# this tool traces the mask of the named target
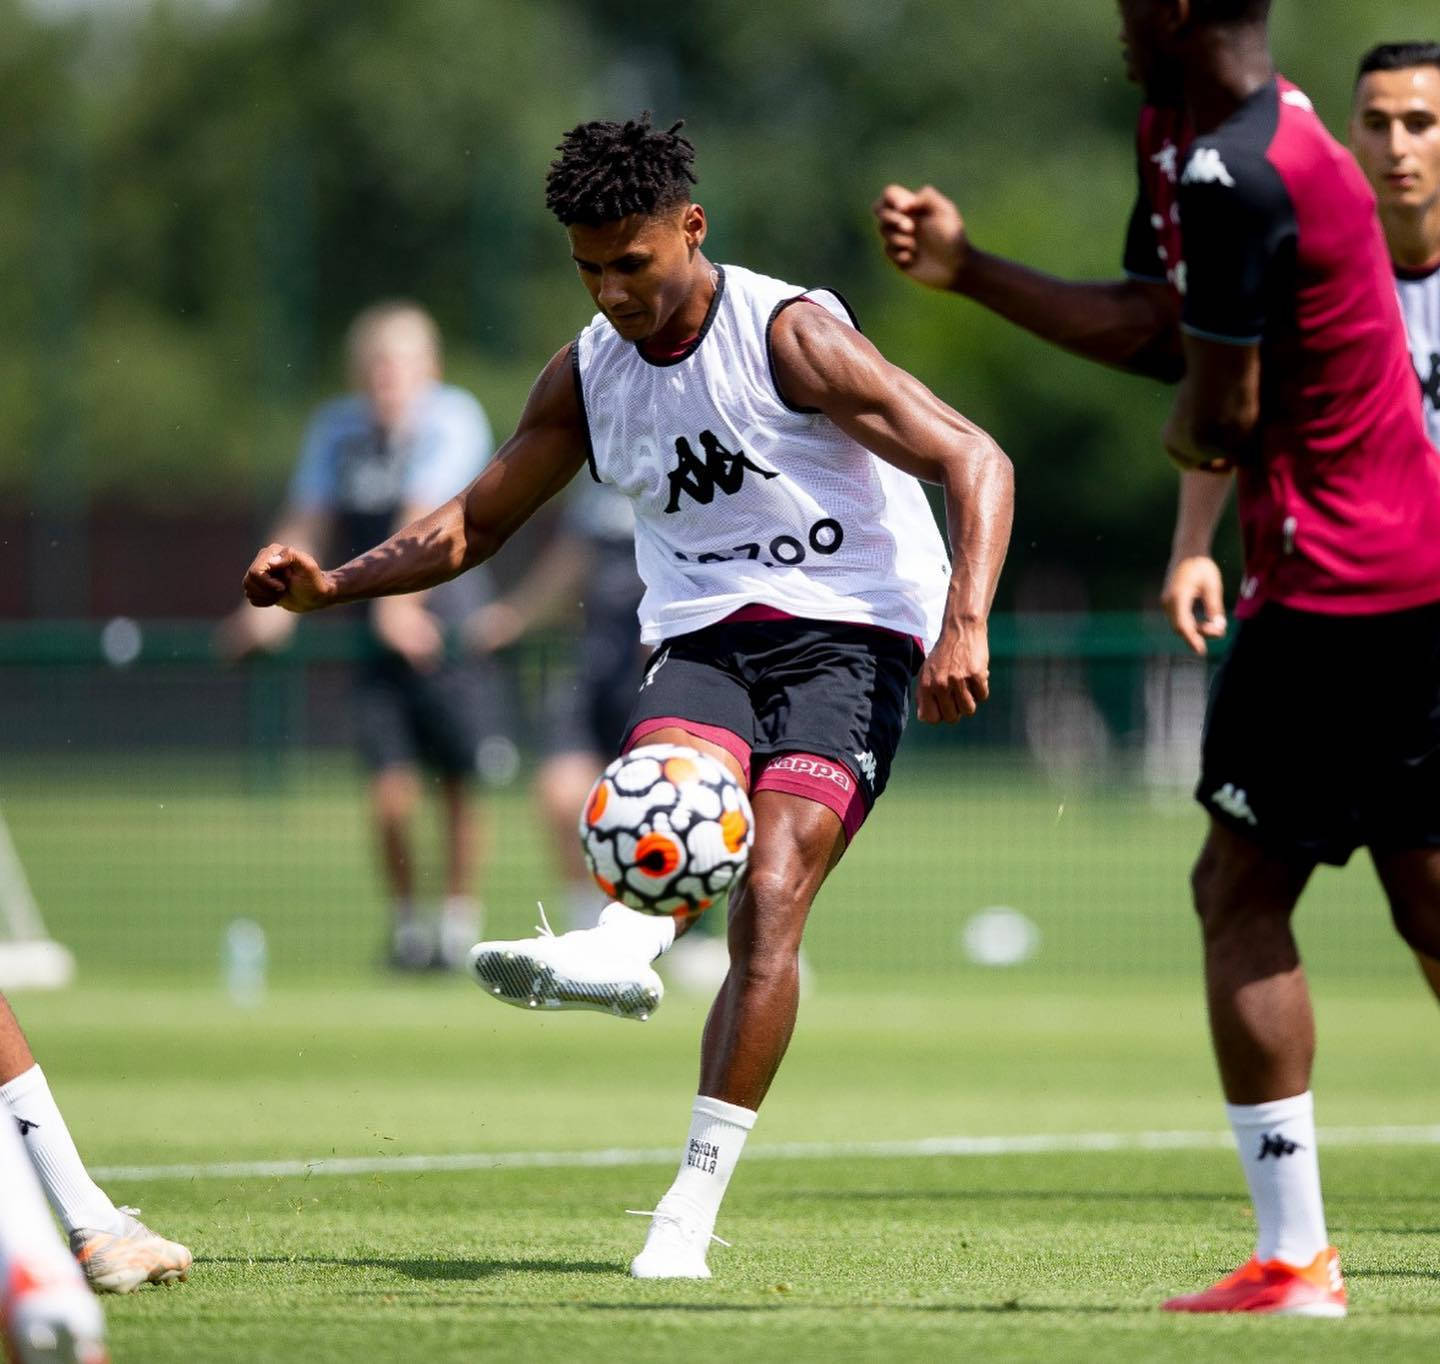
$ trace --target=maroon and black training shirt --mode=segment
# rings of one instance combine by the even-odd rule
[[[1352,158],[1327,132],[1304,93],[1277,76],[1217,128],[1197,138],[1177,111],[1147,105],[1141,114],[1138,133],[1140,195],[1129,226],[1124,267],[1133,278],[1168,281],[1182,298],[1182,327],[1198,337],[1262,348],[1261,458],[1236,472],[1246,568],[1237,614],[1251,616],[1267,601],[1318,613],[1348,615],[1396,611],[1440,600],[1440,462],[1426,435],[1390,265],[1370,188]]]

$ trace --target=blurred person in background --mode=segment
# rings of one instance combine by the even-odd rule
[[[1344,1317],[1348,1306],[1337,1251],[1327,1243],[1310,1081],[1315,1043],[1312,1003],[1290,919],[1317,864],[1344,864],[1358,846],[1368,848],[1401,936],[1422,959],[1432,983],[1440,972],[1440,463],[1428,441],[1374,196],[1353,159],[1329,137],[1306,95],[1276,73],[1269,50],[1269,0],[1120,0],[1128,74],[1146,91],[1137,134],[1138,197],[1128,223],[1124,281],[1085,284],[1059,280],[973,248],[956,205],[934,190],[889,186],[875,207],[888,256],[920,283],[965,294],[1035,334],[1090,359],[1180,384],[1163,443],[1184,474],[1165,598],[1172,621],[1197,652],[1225,630],[1218,571],[1202,593],[1185,565],[1205,561],[1232,481],[1236,481],[1245,557],[1237,634],[1211,693],[1197,796],[1211,818],[1191,883],[1202,932],[1212,1043],[1259,1234],[1252,1259],[1208,1289],[1169,1300],[1167,1310]],[[1395,188],[1420,177],[1397,164]]]
[[[1349,130],[1350,146],[1376,195],[1379,215],[1396,278],[1396,284],[1431,441],[1440,449],[1440,42],[1383,43],[1366,54],[1360,64]]]
[[[18,1128],[21,1146],[91,1286],[99,1292],[128,1293],[146,1283],[166,1284],[186,1279],[193,1259],[188,1248],[160,1237],[135,1218],[136,1209],[117,1207],[89,1176],[43,1074],[7,1001],[0,995],[0,1103]],[[0,1149],[0,1208],[6,1209],[7,1229],[0,1232],[2,1240],[12,1231],[23,1239],[26,1258],[33,1253],[42,1265],[50,1263],[47,1242],[54,1239],[54,1227],[43,1217],[45,1236],[40,1234],[34,1204],[18,1178],[12,1178],[10,1152]],[[7,1304],[17,1285],[0,1285]],[[77,1326],[89,1317],[78,1308]],[[57,1281],[57,1292],[64,1289],[64,1274]],[[0,1253],[8,1261],[8,1244]]]
[[[474,892],[481,852],[480,816],[473,788],[478,769],[511,765],[501,672],[488,657],[454,657],[449,638],[490,596],[489,580],[482,571],[411,596],[383,598],[369,607],[367,618],[375,649],[358,667],[353,690],[359,752],[370,774],[370,796],[391,912],[389,962],[397,970],[459,967],[481,931],[482,907]],[[487,415],[472,394],[442,382],[441,339],[432,317],[413,303],[394,300],[369,307],[353,321],[345,344],[353,392],[322,405],[310,423],[275,537],[319,552],[350,558],[467,486],[489,462],[493,450]],[[438,784],[444,831],[444,902],[437,924],[419,914],[413,827],[422,792],[422,772]],[[230,659],[284,646],[293,631],[295,616],[242,605],[220,626],[217,646]]]

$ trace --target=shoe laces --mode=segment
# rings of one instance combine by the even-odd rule
[[[540,923],[536,925],[536,933],[543,938],[553,938],[557,936],[550,925],[542,902],[537,900],[537,909],[539,913]]]
[[[669,1223],[683,1232],[687,1230],[681,1218],[674,1213],[664,1212],[658,1210],[627,1210],[627,1215],[646,1217],[661,1223]],[[733,1244],[713,1233],[708,1236],[707,1244],[712,1241],[730,1249]]]

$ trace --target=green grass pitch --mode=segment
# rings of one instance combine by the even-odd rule
[[[906,769],[817,907],[810,947],[819,982],[722,1214],[709,1284],[633,1284],[623,1272],[645,1229],[624,1210],[650,1208],[670,1179],[674,1158],[608,1167],[406,1172],[397,1157],[680,1148],[706,1001],[676,993],[645,1027],[584,1014],[535,1018],[495,1005],[463,980],[393,981],[376,972],[378,908],[355,788],[344,769],[304,768],[276,789],[197,763],[128,765],[92,761],[58,779],[53,766],[7,771],[3,809],[53,930],[78,950],[82,979],[62,994],[21,996],[16,1004],[89,1163],[98,1168],[355,1158],[380,1167],[362,1175],[106,1177],[109,1190],[198,1253],[190,1284],[106,1303],[117,1363],[607,1358],[764,1360],[1433,1358],[1440,1321],[1440,1146],[1333,1143],[1322,1152],[1330,1222],[1344,1257],[1355,1310],[1345,1323],[1171,1319],[1155,1310],[1161,1297],[1205,1284],[1247,1255],[1253,1233],[1236,1160],[1224,1146],[975,1156],[772,1155],[768,1148],[957,1137],[1219,1131],[1223,1123],[1205,1032],[1184,876],[1201,824],[1189,806],[1128,790],[1058,789],[1018,775]],[[1324,1128],[1440,1125],[1440,1017],[1388,930],[1364,864],[1319,878],[1300,919],[1321,1020],[1318,1114]],[[523,794],[496,800],[490,909],[497,932],[526,931],[536,895],[554,893]],[[1024,909],[1045,934],[1037,960],[1006,972],[968,967],[956,946],[965,916],[992,903]],[[272,991],[260,1009],[236,1009],[220,988],[219,943],[225,922],[241,913],[263,922],[271,939]]]

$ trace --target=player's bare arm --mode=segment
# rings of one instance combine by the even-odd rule
[[[989,694],[988,616],[1008,546],[1013,515],[1014,481],[1012,463],[990,436],[940,400],[917,379],[885,360],[866,338],[819,307],[796,304],[780,314],[772,330],[771,342],[778,386],[791,405],[820,410],[846,434],[900,470],[943,487],[953,566],[941,634],[920,674],[916,711],[923,722],[949,722],[972,715]]]
[[[1066,281],[974,248],[956,204],[931,186],[915,190],[890,184],[873,206],[887,257],[907,276],[932,288],[962,294],[1035,335],[1081,357],[1172,383],[1184,372],[1178,328],[1178,304],[1166,283],[1131,279],[1090,283]]]
[[[1259,455],[1261,354],[1258,344],[1244,344],[1206,339],[1187,333],[1183,336],[1186,371],[1162,435],[1165,447],[1173,461],[1181,468],[1224,472],[1238,464],[1251,462]]]
[[[246,598],[255,606],[277,605],[298,614],[348,602],[427,589],[452,578],[492,556],[532,513],[563,488],[584,464],[586,448],[583,418],[575,396],[568,345],[553,358],[534,385],[516,430],[484,472],[469,487],[425,517],[401,529],[382,544],[334,570],[322,570],[312,556],[292,546],[273,543],[260,551],[244,577]]]
[[[1223,638],[1227,627],[1221,570],[1212,555],[1213,539],[1230,493],[1231,475],[1189,470],[1181,475],[1178,509],[1170,559],[1160,600],[1171,627],[1198,656],[1206,655],[1206,640]]]

